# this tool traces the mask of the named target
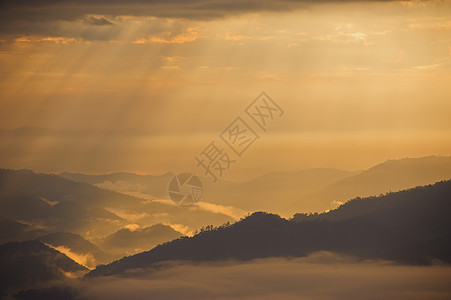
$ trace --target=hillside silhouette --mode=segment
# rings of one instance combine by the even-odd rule
[[[127,228],[122,229],[104,238],[100,243],[101,247],[104,249],[108,249],[109,253],[113,254],[116,259],[139,252],[151,249],[157,245],[183,236],[183,234],[175,230],[171,226],[160,224],[156,224],[151,226],[132,230]]]
[[[82,273],[88,270],[56,250],[49,247],[38,241],[27,241],[25,242],[11,242],[0,246],[0,291],[4,292],[10,288],[14,288],[29,287],[35,284],[53,280],[67,278],[68,274],[75,273]]]
[[[430,157],[413,158],[409,158],[394,160],[389,160],[352,176],[342,179],[332,184],[324,189],[313,194],[310,197],[313,201],[326,199],[332,201],[344,202],[355,197],[361,197],[374,196],[383,193],[392,192],[434,183],[443,180],[451,179],[451,157],[447,157],[429,156]]]
[[[48,232],[43,229],[35,228],[27,224],[22,223],[0,215],[0,226],[1,230],[0,239],[0,245],[12,241],[22,241],[31,240],[44,235]]]
[[[451,181],[443,181],[435,184],[381,196],[353,200],[335,210],[319,215],[297,215],[290,221],[276,215],[262,212],[255,213],[234,224],[217,228],[208,228],[192,238],[181,238],[161,245],[149,251],[125,258],[107,265],[99,266],[87,276],[101,276],[124,273],[128,269],[154,267],[164,261],[215,261],[229,259],[245,260],[255,258],[305,256],[310,253],[323,250],[356,256],[363,259],[384,259],[410,264],[430,264],[436,260],[451,263],[451,211]]]
[[[326,168],[318,168],[298,171],[270,172],[244,182],[230,182],[220,180],[214,184],[208,178],[202,178],[204,189],[202,201],[219,205],[229,206],[246,211],[270,211],[290,218],[294,213],[303,212],[320,212],[336,208],[339,204],[356,197],[368,197],[434,183],[443,180],[451,179],[451,157],[428,156],[424,157],[389,160],[362,171],[349,171]],[[157,176],[128,173],[116,173],[101,175],[89,175],[73,173],[61,173],[63,177],[96,185],[106,189],[146,198],[167,197],[165,190],[172,173]]]
[[[158,223],[173,224],[181,224],[189,228],[195,229],[207,224],[214,224],[219,225],[228,221],[234,221],[233,218],[220,212],[214,212],[199,209],[181,210],[171,202],[152,201],[103,189],[86,183],[77,182],[55,175],[38,173],[28,170],[12,170],[0,169],[0,221],[4,225],[0,238],[2,242],[19,241],[36,238],[47,233],[62,232],[68,232],[80,235],[84,238],[95,239],[101,239],[118,231],[130,224],[137,224],[141,227],[147,227]],[[170,235],[167,240],[173,239]],[[34,230],[36,234],[30,234]],[[166,189],[167,181],[164,186]]]
[[[91,268],[98,264],[102,263],[106,263],[111,262],[112,258],[111,254],[106,252],[101,249],[96,245],[80,236],[80,235],[67,232],[57,232],[42,236],[36,239],[41,242],[56,248],[61,247],[65,250],[71,251],[68,253],[64,253],[70,257],[70,253],[74,253],[76,257],[84,257],[84,265]]]
[[[429,156],[431,157],[410,158],[386,161],[368,169],[358,172],[353,172],[331,169],[316,169],[294,172],[271,172],[255,179],[232,186],[225,189],[213,187],[209,194],[208,202],[232,206],[245,209],[249,211],[269,211],[291,217],[294,213],[303,212],[321,212],[335,208],[340,204],[356,197],[376,196],[389,192],[393,192],[451,179],[451,157],[445,157]]]
[[[116,185],[116,191],[121,192],[131,192],[147,194],[153,197],[161,198],[167,196],[167,187],[168,183],[174,175],[173,173],[169,173],[161,175],[140,175],[132,173],[121,172],[108,174],[96,175],[90,175],[78,173],[63,172],[58,175],[62,177],[74,181],[86,183],[107,188],[112,188]]]

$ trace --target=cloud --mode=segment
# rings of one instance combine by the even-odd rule
[[[114,182],[106,180],[106,181],[99,183],[95,184],[96,186],[101,188],[104,189],[110,190],[121,193],[128,192],[133,192],[140,191],[144,189],[145,189],[145,185],[139,183],[135,183],[126,181],[123,181],[119,180]]]
[[[157,270],[138,270],[120,277],[112,277],[92,278],[83,282],[75,281],[80,293],[80,299],[149,299],[202,299],[307,299],[410,299],[414,298],[429,299],[449,299],[451,295],[451,288],[448,283],[451,278],[451,268],[447,266],[403,266],[384,261],[358,261],[352,258],[327,252],[319,252],[306,257],[290,259],[280,258],[259,259],[247,262],[226,262],[191,264],[168,264]]]
[[[104,16],[100,15],[85,15],[83,18],[83,20],[87,23],[91,25],[96,25],[100,26],[105,25],[113,25],[114,23],[109,20]]]
[[[141,38],[131,43],[140,44],[152,43],[173,44],[181,44],[196,41],[199,37],[199,33],[193,28],[187,28],[185,32],[180,33],[173,35],[171,32],[158,35],[151,36],[148,38]]]
[[[241,209],[231,206],[227,206],[216,204],[210,203],[203,201],[201,201],[197,203],[195,207],[189,208],[192,209],[198,209],[211,212],[216,213],[224,214],[231,217],[236,220],[237,220],[243,217],[247,212]]]
[[[158,18],[136,14],[122,15],[120,11],[115,12],[118,14],[109,14],[99,9],[93,13],[89,10],[69,18],[60,17],[59,12],[44,12],[47,18],[40,18],[36,16],[38,12],[27,15],[14,17],[14,13],[9,14],[0,9],[0,38],[16,42],[25,40],[36,41],[49,37],[61,41],[74,41],[78,40],[93,41],[115,41],[145,43],[178,44],[197,40],[201,36],[196,29],[189,26],[190,20]],[[77,6],[70,9],[75,11],[79,9]],[[62,13],[64,16],[64,8],[61,7]]]
[[[217,35],[219,39],[220,38],[226,40],[226,41],[239,42],[243,40],[256,40],[260,41],[269,40],[276,38],[276,36],[249,36],[241,34],[237,34],[229,32],[225,32],[224,34],[219,34]]]
[[[137,230],[140,229],[140,225],[138,224],[128,224],[123,227],[126,229],[127,229],[132,232]]]
[[[181,224],[165,223],[163,224],[171,227],[175,230],[183,234],[183,235],[192,236],[193,236],[194,232],[195,231],[191,230],[188,226]]]
[[[69,248],[64,246],[58,246],[56,247],[49,244],[46,244],[47,246],[56,250],[64,254],[79,264],[89,269],[94,269],[97,264],[95,259],[92,254],[89,253],[85,254],[80,254],[73,251]],[[65,272],[67,277],[70,274]]]
[[[126,219],[133,222],[136,222],[144,218],[149,217],[149,214],[145,213],[147,212],[142,212],[130,211],[122,210],[114,208],[105,208],[110,212],[111,212],[124,219]]]
[[[355,2],[355,0],[320,0],[316,1],[308,0],[265,0],[261,1],[243,0],[187,0],[183,1],[177,0],[116,0],[112,1],[104,0],[77,0],[73,1],[67,0],[47,0],[43,1],[23,0],[19,1],[7,0],[2,2],[2,9],[12,13],[11,18],[17,19],[29,17],[36,19],[45,19],[72,20],[91,13],[105,12],[112,15],[128,15],[184,18],[200,19],[211,18],[218,18],[233,14],[238,14],[263,11],[285,11],[305,7],[314,3]],[[398,1],[396,0],[364,0],[370,2]]]
[[[43,31],[47,32],[53,29],[56,21],[73,21],[82,20],[85,24],[93,26],[115,26],[114,17],[119,16],[151,17],[192,19],[199,20],[224,18],[228,16],[249,13],[269,11],[289,11],[307,7],[314,4],[323,3],[353,2],[356,0],[321,0],[317,1],[309,0],[265,0],[261,1],[245,0],[169,0],[165,1],[161,0],[116,0],[112,1],[102,0],[89,1],[85,0],[46,0],[42,1],[24,0],[5,0],[0,5],[0,32],[5,33],[17,32],[24,34],[30,32]],[[369,2],[381,2],[393,0],[365,0]]]
[[[235,34],[228,32],[226,32],[223,36],[219,36],[222,37],[226,40],[233,41],[240,41],[245,39],[249,39],[250,38],[249,36],[245,36],[241,34]]]

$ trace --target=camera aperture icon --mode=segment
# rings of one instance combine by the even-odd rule
[[[178,206],[187,207],[195,205],[200,199],[202,195],[203,191],[203,186],[201,181],[198,177],[191,173],[182,173],[173,177],[170,181],[168,187],[168,194],[170,199]]]

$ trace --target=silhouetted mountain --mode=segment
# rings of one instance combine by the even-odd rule
[[[95,204],[90,205],[81,203],[75,200],[66,200],[52,205],[38,196],[30,195],[32,191],[28,191],[25,187],[24,192],[18,191],[13,194],[0,196],[0,215],[6,216],[15,220],[23,221],[45,227],[49,231],[62,230],[80,233],[84,233],[92,230],[101,234],[104,232],[111,232],[112,225],[117,229],[126,224],[126,221],[114,214],[100,207],[95,206]],[[106,219],[110,222],[110,226],[105,223]],[[51,189],[51,185],[47,188]]]
[[[246,211],[270,211],[288,217],[297,212],[320,212],[335,208],[341,203],[351,198],[379,195],[383,193],[411,188],[417,186],[430,184],[442,180],[447,180],[451,178],[451,157],[432,157],[412,158],[386,161],[367,170],[354,172],[323,168],[289,172],[271,172],[245,182],[238,183],[219,181],[215,183],[203,178],[204,191],[201,201],[225,206],[229,206]],[[62,175],[68,178],[94,184],[100,187],[149,199],[158,196],[167,198],[166,190],[171,174],[167,174],[159,176],[148,176],[126,173],[116,173],[105,175],[90,175],[63,173]]]
[[[451,179],[451,157],[443,157],[429,156],[431,157],[413,158],[409,158],[397,160],[390,160],[375,166],[358,174],[340,180],[332,184],[323,190],[308,197],[308,201],[321,203],[323,210],[331,208],[330,204],[332,201],[341,202],[357,197],[375,196],[392,191],[397,191],[423,185],[432,184],[438,181]]]
[[[215,204],[230,206],[250,211],[261,210],[274,211],[291,215],[298,210],[300,203],[294,200],[318,191],[326,187],[332,183],[356,173],[347,171],[334,169],[319,168],[307,170],[288,172],[271,172],[251,180],[241,183],[237,183],[220,180],[214,183],[207,178],[202,178],[204,189],[202,201]],[[129,173],[117,173],[101,175],[88,175],[76,173],[61,173],[60,176],[76,181],[89,183],[107,189],[127,194],[149,198],[161,197],[167,199],[167,185],[174,174],[168,173],[160,176],[144,175]]]
[[[288,216],[300,210],[311,210],[315,211],[318,206],[318,202],[309,202],[308,194],[309,195],[325,188],[329,185],[339,180],[357,173],[343,170],[323,168],[305,170],[288,172],[271,172],[251,180],[241,183],[233,185],[214,185],[206,187],[206,200],[215,204],[228,205],[250,211],[257,211],[261,210],[275,212]]]
[[[0,196],[3,200],[6,197],[21,194],[31,195],[36,197],[40,197],[43,202],[53,205],[63,202],[75,202],[91,206],[96,205],[113,205],[118,204],[122,205],[126,203],[129,205],[140,204],[140,199],[101,189],[91,185],[72,181],[56,175],[49,174],[35,173],[29,170],[10,170],[0,169]]]
[[[28,241],[26,242],[11,242],[6,244],[0,245],[0,290],[5,291],[11,288],[31,287],[35,284],[57,279],[67,278],[71,274],[82,273],[88,270],[56,250],[49,247],[38,241]]]
[[[214,203],[225,205],[229,205],[250,211],[261,210],[275,212],[288,216],[296,212],[320,212],[335,208],[342,202],[359,196],[362,197],[375,196],[392,191],[397,191],[433,183],[451,178],[451,157],[432,157],[412,158],[386,161],[371,168],[360,172],[351,172],[333,169],[315,169],[293,172],[272,172],[252,180],[224,188],[212,186],[207,192],[208,201]]]
[[[14,241],[21,241],[30,240],[42,235],[46,234],[46,231],[41,229],[37,229],[29,225],[25,224],[0,216],[0,229],[1,227],[0,236],[0,244],[3,244],[7,242]]]
[[[174,175],[173,173],[168,173],[161,175],[142,175],[131,173],[116,173],[100,175],[89,175],[77,173],[62,172],[60,176],[74,181],[87,183],[118,192],[141,193],[158,198],[163,198],[167,197],[167,188],[169,182]]]
[[[32,240],[37,238],[57,248],[78,262],[93,268],[96,264],[109,262],[113,259],[150,249],[157,244],[174,239],[182,235],[171,228],[169,232],[164,230],[160,232],[155,229],[133,232],[124,239],[124,231],[110,237],[107,241],[109,249],[95,249],[80,241],[83,236],[99,244],[105,236],[111,235],[128,225],[137,224],[142,227],[150,226],[156,223],[178,224],[182,228],[190,230],[208,224],[220,224],[234,219],[224,214],[203,210],[198,208],[186,209],[181,209],[169,202],[150,201],[109,191],[84,183],[76,182],[54,175],[35,173],[28,170],[0,170],[0,222],[2,226],[0,237],[1,242]],[[81,236],[58,233],[43,237],[49,233],[61,231],[70,232]],[[120,240],[124,243],[119,248],[116,242]]]
[[[84,265],[88,267],[95,267],[95,265],[111,261],[111,255],[101,250],[99,247],[76,234],[65,232],[57,232],[42,236],[36,239],[55,248],[61,247],[68,250],[80,259],[80,258],[84,260],[83,263],[79,261],[68,253],[61,251],[79,263]]]
[[[146,250],[150,249],[161,243],[179,238],[183,235],[168,225],[156,224],[151,226],[134,230],[126,229],[128,228],[122,229],[113,234],[106,237],[101,245],[105,249],[114,254],[118,258]]]
[[[91,276],[100,276],[121,273],[128,269],[152,267],[163,261],[183,260],[196,261],[211,261],[227,259],[246,259],[281,256],[304,256],[312,252],[323,250],[353,255],[363,258],[385,259],[414,264],[428,264],[434,259],[451,262],[451,185],[451,180],[430,186],[420,187],[383,196],[363,199],[355,199],[333,211],[317,216],[295,218],[291,221],[266,213],[256,213],[232,225],[205,231],[191,238],[182,238],[156,247],[152,250],[122,259],[105,266],[99,266],[88,274]]]
[[[188,210],[183,210],[176,206],[170,201],[151,201],[99,188],[86,183],[76,182],[54,175],[37,173],[27,170],[8,170],[0,169],[0,215],[19,222],[24,221],[44,227],[50,232],[63,231],[75,233],[92,238],[100,238],[113,233],[129,224],[136,223],[142,226],[149,226],[157,223],[180,224],[189,229],[199,228],[205,224],[214,224],[218,225],[228,221],[233,221],[233,218],[218,211],[210,211],[195,207]],[[168,188],[166,182],[163,188]]]
[[[0,170],[0,215],[16,220],[36,224],[44,227],[49,231],[68,231],[81,234],[89,231],[99,235],[111,233],[112,229],[118,229],[129,222],[106,210],[105,206],[123,205],[127,204],[131,206],[140,204],[141,200],[136,198],[100,189],[90,185],[71,181],[54,175],[34,173],[28,170]]]

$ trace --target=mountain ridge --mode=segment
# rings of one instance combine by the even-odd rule
[[[77,263],[62,253],[52,248],[37,240],[32,241],[18,242],[10,242],[0,246],[0,264],[3,268],[0,268],[0,291],[5,291],[10,288],[30,287],[34,284],[59,279],[68,278],[68,273],[86,272],[87,268]]]
[[[158,246],[151,250],[116,261],[108,265],[99,266],[86,276],[101,276],[119,274],[130,269],[152,267],[164,261],[178,260],[197,261],[211,261],[229,259],[248,259],[278,256],[303,256],[316,251],[329,251],[354,255],[361,258],[386,259],[411,264],[430,264],[434,258],[451,264],[451,234],[448,229],[451,225],[451,181],[444,181],[431,185],[419,187],[378,197],[355,199],[335,210],[335,213],[351,207],[370,206],[366,212],[336,220],[324,218],[305,221],[287,220],[277,215],[261,212],[253,214],[234,224],[204,231],[194,237],[178,239]],[[323,215],[333,215],[333,210]],[[376,200],[377,205],[371,205]]]

